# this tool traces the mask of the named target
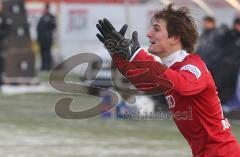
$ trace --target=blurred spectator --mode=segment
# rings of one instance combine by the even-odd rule
[[[203,19],[203,32],[200,36],[198,46],[196,51],[202,58],[205,61],[208,68],[211,72],[216,83],[219,92],[219,96],[222,102],[223,103],[227,103],[232,97],[235,91],[237,79],[238,70],[240,65],[240,52],[239,54],[240,46],[240,18],[236,18],[233,23],[233,29],[229,30],[225,25],[220,26],[222,27],[216,28],[215,21],[213,17],[208,16]]]
[[[214,53],[215,49],[215,45],[214,42],[217,29],[216,28],[215,19],[213,17],[207,16],[203,19],[202,25],[203,29],[203,31],[201,35],[200,35],[196,52],[201,56],[204,61],[206,61],[207,57],[210,53]]]
[[[219,95],[222,102],[225,103],[230,99],[234,92],[236,87],[237,77],[238,71],[240,64],[240,52],[239,54],[240,46],[240,18],[236,18],[234,21],[233,25],[233,29],[227,32],[225,35],[223,43],[221,47],[222,49],[222,53],[219,57],[219,62],[217,66],[220,67],[215,71],[217,72],[216,77],[216,82],[217,86],[219,89]]]
[[[228,112],[228,113],[234,110],[240,110],[240,70],[239,68],[237,83],[236,89],[234,94],[230,100],[224,105],[223,106],[223,110],[224,112]]]
[[[220,78],[216,78],[218,77],[219,63],[221,63],[223,59],[222,55],[225,54],[225,48],[226,46],[225,41],[225,37],[229,30],[228,26],[224,25],[222,25],[218,28],[216,28],[216,30],[214,34],[214,38],[211,44],[214,47],[210,53],[205,57],[205,61],[208,68],[210,72],[211,72],[216,84],[217,84],[217,79],[222,79]]]
[[[6,18],[3,11],[3,4],[2,0],[0,0],[0,85],[2,85],[2,76],[4,67],[2,66],[4,66],[3,51],[4,49],[3,42],[9,31],[9,26],[6,21]]]
[[[41,59],[42,63],[41,70],[50,70],[52,66],[52,62],[51,49],[53,41],[53,33],[56,27],[56,23],[55,18],[49,11],[49,5],[48,2],[45,6],[44,14],[42,16],[39,21],[37,28],[38,41],[39,43],[41,55]]]
[[[198,45],[196,51],[196,53],[200,55],[203,60],[205,61],[206,65],[211,72],[214,79],[215,79],[216,75],[215,73],[217,70],[218,66],[219,65],[215,63],[218,62],[219,56],[220,56],[222,52],[222,48],[221,48],[223,40],[222,42],[222,40],[224,36],[227,29],[227,27],[223,26],[218,29],[216,27],[216,23],[214,18],[210,16],[206,16],[203,20],[202,24],[203,30],[203,31],[199,38]]]

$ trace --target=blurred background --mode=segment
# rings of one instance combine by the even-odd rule
[[[134,96],[126,94],[129,84],[123,76],[111,66],[111,57],[96,37],[97,30],[96,25],[99,19],[106,18],[110,20],[119,31],[123,24],[128,24],[127,36],[130,37],[132,31],[138,31],[140,44],[146,50],[149,44],[146,34],[151,25],[150,20],[155,11],[172,2],[178,7],[183,6],[189,7],[195,20],[200,36],[194,51],[202,57],[213,76],[217,86],[224,113],[231,121],[233,133],[240,141],[240,0],[104,0],[0,0],[0,129],[0,156],[13,157],[20,157],[24,156],[35,157],[90,157],[94,156],[103,157],[121,156],[132,157],[173,157],[177,156],[191,157],[191,151],[187,143],[177,129],[171,118],[166,101],[163,95],[153,96]],[[77,112],[88,109],[95,106],[101,102],[100,115],[87,119],[64,119],[58,116],[55,111],[55,103],[66,96],[73,99],[70,109]],[[65,82],[77,85],[84,84],[90,88],[84,88],[79,93],[62,92],[55,89],[49,84],[49,78],[52,69],[57,66],[58,73],[71,69],[65,78]],[[96,54],[102,62],[95,58],[87,58],[87,63],[77,65],[72,68],[77,55],[86,53]],[[114,104],[111,95],[105,90],[114,88],[119,100],[118,105]],[[92,86],[105,88],[101,89],[91,88]]]

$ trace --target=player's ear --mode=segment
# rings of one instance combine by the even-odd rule
[[[170,40],[170,45],[175,45],[181,42],[180,39],[180,37],[178,36],[173,36],[169,38]]]

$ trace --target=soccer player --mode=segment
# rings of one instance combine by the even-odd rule
[[[194,157],[240,157],[240,148],[236,138],[232,135],[229,122],[223,115],[215,84],[210,73],[201,59],[198,55],[192,54],[198,35],[193,18],[189,14],[188,8],[182,7],[176,10],[172,3],[162,10],[155,13],[151,21],[152,25],[147,34],[150,44],[147,52],[141,49],[138,41],[137,32],[133,32],[131,40],[123,37],[126,31],[126,24],[118,33],[107,19],[99,20],[97,27],[100,32],[97,37],[105,46],[112,55],[113,62],[120,72],[124,75],[141,91],[150,92],[159,90],[159,92],[164,91],[170,109],[173,114],[174,120],[178,128],[190,145]],[[172,89],[169,89],[169,85],[166,86],[162,81],[169,80],[172,85]],[[158,56],[157,58],[151,54]]]

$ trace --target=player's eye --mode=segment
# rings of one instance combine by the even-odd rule
[[[153,25],[154,32],[155,31],[160,31],[160,27],[157,25]]]
[[[160,28],[156,27],[154,27],[154,31],[158,32],[159,30],[160,32]]]

